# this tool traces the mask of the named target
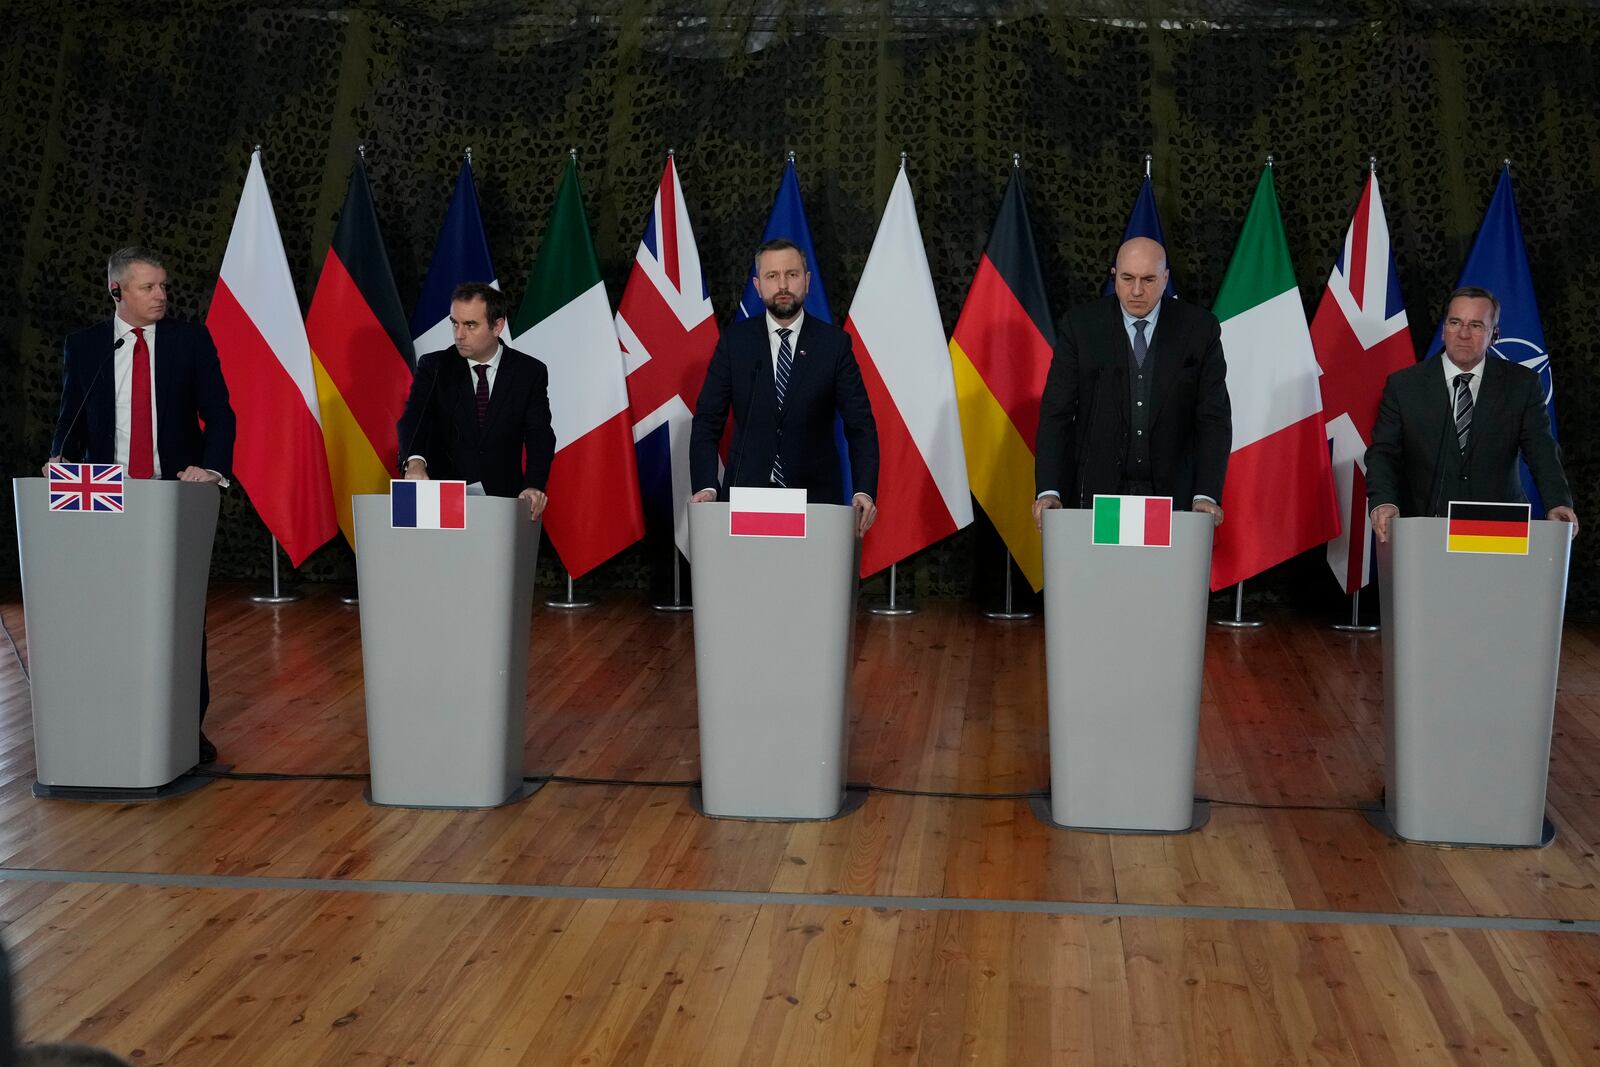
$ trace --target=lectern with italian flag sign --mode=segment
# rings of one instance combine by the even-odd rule
[[[1527,503],[1451,501],[1444,517],[1402,517],[1392,521],[1387,542],[1379,545],[1387,741],[1386,786],[1382,804],[1369,808],[1369,822],[1403,840],[1459,846],[1538,847],[1553,839],[1554,829],[1544,813],[1572,527],[1557,521],[1530,521]]]
[[[1212,521],[1207,514],[1174,511],[1168,497],[1095,496],[1092,510],[1058,509],[1044,511],[1043,554],[1051,786],[1049,799],[1035,804],[1036,813],[1047,823],[1065,828],[1125,833],[1179,833],[1203,825],[1206,810],[1194,800],[1195,763],[1212,544]]]
[[[713,817],[780,820],[824,820],[839,816],[862,799],[846,790],[848,684],[859,546],[851,507],[807,503],[804,489],[732,487],[729,503],[694,503],[689,508],[701,769],[698,809]]]

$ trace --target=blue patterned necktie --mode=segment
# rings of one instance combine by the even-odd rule
[[[793,367],[793,352],[789,339],[793,332],[791,328],[780,328],[777,332],[779,339],[779,346],[776,371],[776,397],[778,410],[781,414],[785,404],[787,387]],[[775,456],[770,479],[774,485],[786,486],[781,457]]]
[[[1455,380],[1455,392],[1453,409],[1459,449],[1464,453],[1467,445],[1472,418],[1473,402],[1470,390],[1470,383],[1473,376],[1471,372],[1459,373]]]
[[[1141,370],[1148,354],[1148,342],[1145,335],[1145,331],[1149,324],[1147,320],[1139,319],[1134,322],[1135,334],[1133,342],[1133,352],[1137,365]]]

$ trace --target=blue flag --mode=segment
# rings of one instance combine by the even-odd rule
[[[1151,178],[1147,175],[1143,180],[1131,212],[1120,244],[1136,237],[1146,237],[1154,240],[1166,248],[1166,241],[1156,205]],[[1108,274],[1103,287],[1103,295],[1109,295],[1115,292],[1114,274]],[[1169,259],[1169,275],[1165,295],[1172,297],[1177,296]]]
[[[1503,167],[1496,187],[1472,247],[1456,283],[1457,287],[1478,286],[1493,292],[1501,305],[1498,339],[1490,346],[1489,353],[1533,369],[1540,377],[1553,437],[1556,433],[1553,379],[1508,165]],[[1536,517],[1546,513],[1525,462],[1521,469],[1524,489]],[[1427,353],[1434,356],[1442,351],[1442,320],[1438,325]]]
[[[410,323],[416,357],[450,347],[454,341],[449,321],[451,293],[458,284],[469,281],[497,283],[477,197],[470,160],[464,160],[457,178],[455,189]]]
[[[779,188],[762,238],[763,242],[777,238],[785,238],[795,243],[804,253],[811,275],[811,282],[804,304],[805,314],[829,323],[833,322],[804,207],[794,161],[790,159],[786,164]],[[844,505],[853,499],[853,485],[842,421],[836,416],[834,437],[841,469]],[[737,321],[763,314],[765,310],[755,284],[752,268],[735,316]]]

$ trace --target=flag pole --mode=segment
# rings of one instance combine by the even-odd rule
[[[1349,623],[1339,623],[1333,624],[1332,629],[1339,632],[1358,634],[1372,634],[1380,632],[1381,626],[1374,624],[1361,624],[1359,618],[1360,587],[1351,593],[1351,611]]]
[[[1232,629],[1253,629],[1262,627],[1264,623],[1258,619],[1243,619],[1243,594],[1244,584],[1242,580],[1235,585],[1235,600],[1234,613],[1231,618],[1220,618],[1213,621],[1218,625]]]
[[[1027,610],[1016,610],[1013,601],[1013,582],[1012,573],[1013,558],[1008,548],[1005,553],[1004,566],[1004,592],[1003,609],[987,611],[983,613],[986,618],[1002,621],[1024,620],[1034,618],[1034,612]]]
[[[673,573],[673,593],[671,602],[652,604],[653,610],[663,613],[679,613],[690,612],[694,609],[692,604],[684,602],[682,598],[681,555],[674,541],[671,549]]]
[[[591,599],[576,599],[574,588],[574,580],[568,571],[566,577],[566,592],[565,599],[551,598],[546,600],[546,606],[553,609],[564,610],[574,610],[588,608],[594,606],[595,601]]]
[[[895,617],[905,616],[915,613],[917,609],[913,606],[900,604],[897,600],[897,564],[891,564],[889,571],[887,600],[883,603],[868,608],[869,613],[880,616]]]
[[[283,589],[280,582],[280,572],[278,554],[278,543],[275,536],[269,534],[269,551],[271,563],[271,585],[270,592],[253,595],[249,598],[253,603],[273,605],[295,602],[304,598],[304,593],[297,589]]]

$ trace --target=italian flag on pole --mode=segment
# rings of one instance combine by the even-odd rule
[[[1319,368],[1290,259],[1269,162],[1260,179],[1213,309],[1221,324],[1233,421],[1233,444],[1222,501],[1226,521],[1216,530],[1210,583],[1213,591],[1232,585],[1338,535],[1339,525],[1319,384]]]
[[[583,205],[575,155],[570,157],[519,308],[508,329],[509,347],[541,360],[549,371],[549,394],[556,448],[547,488],[549,502],[543,525],[561,562],[573,578],[578,578],[643,536],[643,520],[622,353]]]

